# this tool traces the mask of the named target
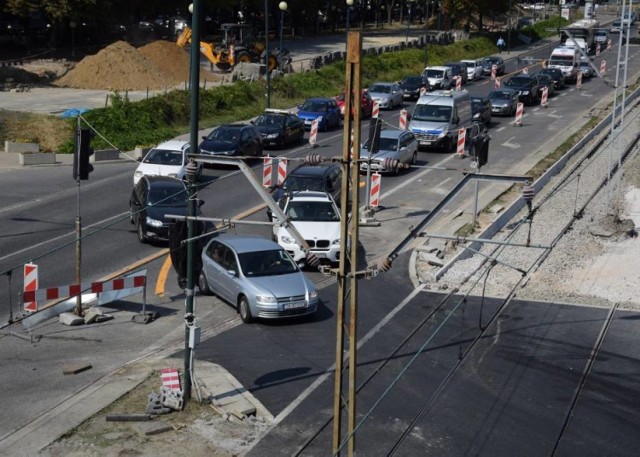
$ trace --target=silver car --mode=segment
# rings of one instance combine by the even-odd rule
[[[398,83],[379,82],[373,84],[368,88],[368,92],[372,99],[378,103],[380,109],[388,109],[390,110],[397,106],[401,108],[403,104],[404,92]]]
[[[512,116],[516,114],[517,104],[519,101],[519,95],[517,90],[504,88],[506,89],[499,89],[491,91],[488,97],[492,107],[492,115],[497,115]]]
[[[396,160],[403,164],[415,164],[417,159],[418,147],[418,142],[412,131],[393,129],[381,130],[380,136],[378,152],[371,156],[371,170],[375,172],[386,173],[393,172],[398,173],[399,169],[386,169],[385,164],[387,159],[391,159]],[[363,156],[368,156],[369,152],[369,140],[363,144]],[[367,162],[362,162],[360,166],[360,171],[366,171],[369,166]]]
[[[314,285],[304,274],[286,251],[275,242],[261,237],[225,234],[212,239],[204,248],[202,254],[202,270],[197,283],[202,294],[214,294],[236,307],[243,322],[248,323],[257,318],[269,319],[307,315],[316,312],[318,304],[318,294]]]

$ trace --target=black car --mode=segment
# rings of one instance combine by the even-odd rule
[[[566,85],[565,78],[561,70],[557,68],[545,68],[540,71],[539,74],[544,74],[548,75],[552,77],[554,81],[554,85],[555,89],[563,89]]]
[[[463,85],[467,84],[468,79],[468,75],[466,65],[459,62],[450,62],[442,65],[451,69],[451,73],[454,78],[458,77],[462,77],[461,84]]]
[[[282,148],[291,143],[300,143],[304,140],[305,128],[304,123],[297,115],[284,110],[278,110],[268,109],[251,122],[262,136],[263,145],[265,149],[272,146]]]
[[[506,70],[504,61],[501,57],[495,56],[489,56],[482,60],[483,73],[486,75],[491,75],[493,65],[497,66],[496,67],[496,75],[501,76],[505,74]]]
[[[250,124],[228,124],[219,126],[207,135],[202,137],[203,139],[199,146],[200,154],[207,154],[216,156],[250,156],[261,157],[263,154],[263,145],[262,136],[254,126]]]
[[[519,74],[510,78],[505,84],[505,87],[519,91],[519,100],[526,104],[531,105],[535,104],[540,98],[539,88],[540,84],[538,78],[534,75]]]
[[[420,96],[420,92],[423,87],[426,91],[430,91],[429,83],[427,78],[422,76],[408,76],[403,79],[404,80],[397,82],[404,91],[404,99],[413,100],[417,100]]]
[[[159,241],[167,241],[169,237],[169,228],[172,222],[166,215],[187,215],[188,192],[185,184],[182,180],[166,176],[149,176],[145,175],[138,181],[131,194],[130,200],[129,221],[137,226],[138,239],[142,244],[152,240]],[[199,207],[204,203],[198,200],[196,208],[196,214],[200,214]]]
[[[491,125],[492,107],[491,102],[488,97],[484,96],[472,96],[471,98],[473,121],[481,123],[487,126]]]
[[[553,79],[550,75],[538,73],[536,76],[539,81],[539,92],[542,97],[542,92],[544,87],[547,87],[547,92],[548,98],[555,94],[555,84]]]

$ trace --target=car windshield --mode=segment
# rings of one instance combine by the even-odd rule
[[[315,202],[290,200],[285,212],[291,219],[293,221],[324,222],[339,221],[339,217],[331,202]]]
[[[274,250],[241,253],[238,254],[241,269],[245,276],[250,277],[271,276],[295,273],[299,270],[296,264],[284,250],[280,249]]]
[[[239,141],[240,133],[239,129],[218,128],[210,133],[207,137],[208,140],[212,140],[222,142],[234,144]]]
[[[320,177],[315,177],[301,176],[289,175],[285,180],[282,186],[285,191],[298,191],[305,190],[320,191],[324,191],[323,183],[323,179]]]
[[[392,88],[388,85],[374,85],[369,88],[369,92],[378,93],[390,93]]]
[[[443,70],[427,69],[425,73],[426,76],[430,78],[441,78],[444,76],[444,72]]]
[[[184,188],[172,186],[157,186],[150,188],[148,196],[148,204],[158,206],[167,207],[186,206],[187,194]]]
[[[605,31],[596,31],[595,34],[596,37],[605,37],[607,36],[607,32]]]
[[[558,77],[561,75],[560,70],[556,69],[545,69],[541,71],[541,74],[546,74],[551,76],[552,77]]]
[[[568,66],[572,66],[574,61],[574,57],[575,56],[572,55],[568,56],[552,56],[549,62],[550,65]]]
[[[267,116],[261,115],[255,120],[254,125],[264,127],[281,128],[284,124],[285,120],[284,116]]]
[[[328,105],[326,102],[312,101],[307,101],[302,105],[301,109],[302,111],[311,112],[326,112],[328,109]]]
[[[422,78],[420,77],[408,77],[403,80],[403,84],[410,85],[418,85],[422,84]]]
[[[491,99],[506,100],[510,100],[512,97],[512,93],[507,91],[493,91],[489,94],[489,98]]]
[[[437,122],[439,121],[446,122],[450,120],[452,111],[452,108],[448,106],[438,106],[427,104],[422,104],[416,106],[412,119],[419,121],[428,121]]]
[[[508,86],[529,86],[531,82],[532,81],[528,78],[522,77],[517,77],[517,76],[512,78],[505,84]]]
[[[498,58],[488,57],[490,58],[485,58],[484,61],[485,64],[499,64],[500,62],[499,58]]]
[[[143,163],[162,165],[178,166],[182,165],[183,155],[181,151],[166,150],[160,149],[153,149],[144,157]]]
[[[379,141],[379,150],[382,151],[396,151],[398,148],[398,140],[393,138],[380,138]]]
[[[481,100],[477,99],[473,99],[471,100],[472,104],[472,109],[475,110],[481,110],[483,106],[483,102]]]

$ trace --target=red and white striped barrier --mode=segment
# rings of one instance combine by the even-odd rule
[[[458,131],[457,146],[456,153],[460,156],[464,155],[464,149],[466,138],[466,129],[461,127]]]
[[[115,279],[108,281],[68,285],[23,292],[23,302],[53,300],[61,298],[73,297],[85,293],[92,293],[99,294],[105,292],[126,289],[144,287],[146,283],[146,276],[141,275]]]
[[[35,292],[38,288],[38,266],[32,263],[28,263],[23,266],[23,275],[24,279],[23,292]],[[37,300],[24,300],[24,310],[28,312],[38,312]]]
[[[528,67],[524,67],[522,71],[522,73],[526,75],[527,73],[528,75]]]
[[[455,89],[456,91],[460,91],[462,87],[462,78],[461,76],[457,76],[456,78],[455,76]]]
[[[540,105],[545,108],[548,106],[548,87],[543,87],[541,100]]]
[[[582,71],[578,72],[576,82],[576,89],[579,90],[581,89],[582,81]]]
[[[497,75],[497,65],[493,64],[491,70],[491,80],[495,80]]]
[[[607,41],[607,50],[611,50],[612,46],[612,41],[613,40],[609,39]]]
[[[319,117],[312,121],[310,132],[309,140],[309,144],[314,145],[317,143],[317,137],[320,120],[323,118]]]
[[[399,128],[402,130],[406,130],[407,128],[407,114],[408,116],[407,110],[402,109],[400,113],[399,124]]]
[[[174,368],[166,368],[161,370],[161,376],[162,386],[167,388],[173,391],[181,391],[180,384],[180,379],[178,369]]]
[[[606,60],[603,59],[601,62],[600,69],[601,76],[604,76],[606,71]]]
[[[601,49],[600,48],[600,43],[597,43],[596,45],[595,54],[597,58],[600,54]]]
[[[524,104],[521,102],[517,102],[515,122],[517,126],[522,126],[522,120],[523,116]]]
[[[277,184],[278,186],[282,185],[287,175],[287,170],[288,160],[285,158],[279,158],[278,161],[278,167]]]
[[[370,206],[376,208],[379,206],[380,202],[381,180],[381,174],[376,172],[371,174],[370,199]]]
[[[497,77],[495,78],[494,87],[496,89],[500,89],[501,85],[501,78]]]
[[[427,91],[426,87],[421,87],[420,90],[420,96],[426,95]]]
[[[269,156],[263,158],[263,187],[268,188],[272,186],[273,164],[273,158]]]
[[[353,159],[354,151],[354,144],[353,142],[354,138],[354,134],[353,130],[351,130],[350,139],[350,144],[349,142],[350,148],[350,158]]]
[[[379,103],[376,101],[373,102],[372,114],[372,118],[377,119],[379,116]]]

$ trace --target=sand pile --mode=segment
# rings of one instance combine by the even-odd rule
[[[166,78],[172,82],[172,85],[180,84],[189,79],[189,70],[190,60],[188,50],[179,47],[174,43],[166,41],[153,41],[137,50],[158,68]]]

